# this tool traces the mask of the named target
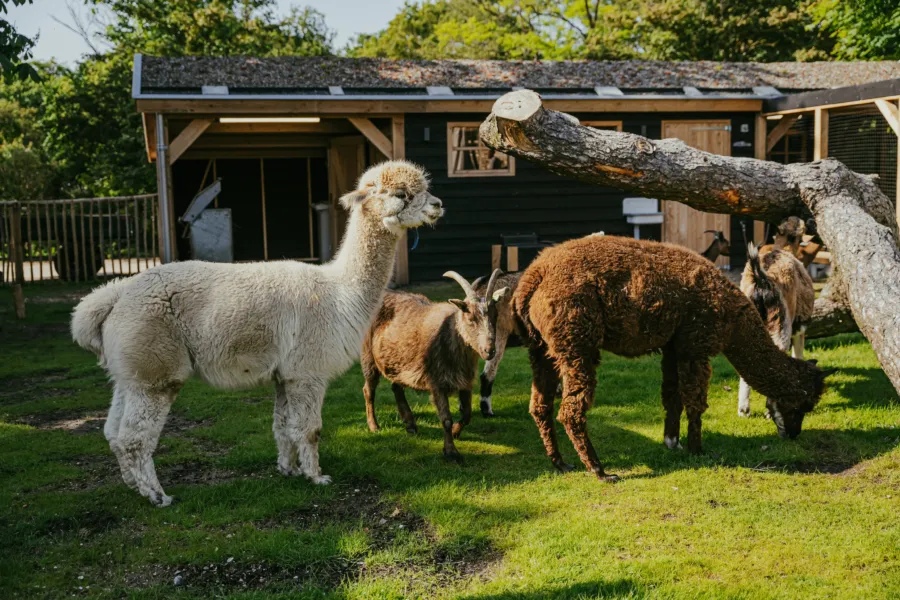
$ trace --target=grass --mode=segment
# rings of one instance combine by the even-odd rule
[[[736,417],[737,375],[724,359],[716,358],[704,430],[706,455],[697,457],[663,448],[658,357],[629,360],[605,355],[594,409],[589,414],[590,433],[609,470],[625,477],[619,485],[602,484],[583,471],[557,477],[552,471],[527,410],[530,372],[523,349],[510,349],[495,386],[495,420],[476,417],[457,446],[467,459],[462,467],[441,460],[441,431],[425,394],[407,394],[419,418],[420,434],[410,437],[397,418],[389,386],[382,381],[377,398],[381,433],[367,432],[358,367],[330,386],[325,407],[321,462],[336,484],[323,488],[277,475],[271,430],[272,390],[221,392],[192,380],[177,400],[155,457],[163,485],[182,502],[159,510],[124,486],[101,432],[110,388],[94,357],[69,341],[66,320],[80,288],[51,284],[28,289],[28,320],[16,322],[6,288],[0,297],[0,589],[3,598],[52,598],[72,595],[101,598],[464,598],[468,599],[609,598],[892,598],[900,595],[900,402],[867,343],[857,334],[810,342],[809,355],[841,370],[797,441],[779,440],[756,395],[750,420]],[[418,290],[441,299],[454,292],[451,283]],[[562,435],[564,457],[577,463],[573,448]]]

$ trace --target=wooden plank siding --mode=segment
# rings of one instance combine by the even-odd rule
[[[405,119],[406,159],[425,167],[432,176],[433,193],[444,202],[446,214],[434,228],[421,227],[418,249],[409,252],[410,281],[415,282],[439,280],[445,270],[454,269],[468,278],[487,273],[491,268],[492,245],[500,243],[500,234],[536,233],[543,239],[558,242],[600,231],[610,235],[633,236],[633,227],[627,223],[622,213],[622,198],[635,195],[610,188],[601,188],[557,176],[528,161],[517,158],[515,176],[451,178],[447,176],[447,123],[455,121],[479,121],[486,115],[449,114],[407,114]],[[574,113],[581,121],[623,121],[623,131],[660,139],[662,120],[730,118],[732,123],[732,156],[754,157],[755,112],[727,114],[703,113]],[[733,250],[731,263],[734,268],[742,268],[746,256],[739,218],[732,218],[730,232]],[[660,239],[660,226],[640,228],[643,239]],[[748,220],[748,238],[752,238],[752,220]],[[741,125],[746,125],[747,131],[741,132]],[[426,127],[429,139],[425,140]]]

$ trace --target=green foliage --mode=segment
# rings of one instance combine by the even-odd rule
[[[0,74],[5,80],[20,79],[37,79],[37,73],[34,67],[26,62],[32,58],[32,52],[35,41],[17,32],[13,26],[4,18],[0,18]],[[7,14],[9,4],[16,6],[33,3],[33,0],[0,0],[0,14]]]
[[[55,171],[38,149],[34,148],[32,144],[24,142],[21,136],[11,141],[0,143],[0,200],[22,200],[45,199],[51,195],[54,188]]]
[[[900,4],[895,0],[820,0],[812,5],[812,12],[825,30],[835,41],[833,57],[842,60],[900,60]]]

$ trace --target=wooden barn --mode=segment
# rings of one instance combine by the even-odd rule
[[[900,63],[537,62],[469,61],[403,61],[338,58],[135,57],[133,95],[144,120],[148,160],[155,161],[158,152],[168,159],[157,164],[165,261],[190,257],[178,220],[198,191],[220,178],[223,186],[215,204],[232,210],[234,260],[292,259],[318,261],[334,250],[322,241],[340,239],[345,216],[336,201],[366,167],[387,157],[408,159],[426,167],[433,177],[433,193],[444,201],[447,213],[435,229],[422,228],[416,249],[408,239],[398,253],[395,280],[400,283],[436,280],[449,267],[471,277],[490,270],[493,248],[506,236],[534,233],[541,240],[556,242],[598,231],[618,235],[638,235],[704,250],[712,240],[705,230],[723,230],[733,242],[731,267],[744,264],[744,239],[761,239],[762,224],[734,217],[701,213],[676,202],[635,201],[619,190],[599,188],[558,177],[526,161],[494,153],[480,144],[476,130],[498,97],[514,88],[529,88],[541,93],[549,107],[573,114],[586,125],[629,132],[657,139],[674,137],[713,153],[786,161],[809,160],[827,150],[827,133],[822,137],[820,112],[810,105],[798,108],[789,100],[848,85],[864,86],[900,77]],[[797,128],[805,109],[810,129]],[[634,215],[625,206],[641,206]]]

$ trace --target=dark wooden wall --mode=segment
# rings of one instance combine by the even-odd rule
[[[405,120],[406,158],[425,167],[431,174],[434,194],[444,202],[447,213],[434,229],[421,227],[418,249],[409,251],[410,279],[414,282],[438,280],[447,269],[453,269],[470,278],[490,271],[491,244],[500,243],[500,234],[537,233],[541,238],[558,242],[600,231],[610,235],[633,236],[633,227],[627,223],[622,213],[622,199],[629,195],[619,190],[592,186],[554,175],[522,159],[516,160],[516,176],[447,178],[447,122],[480,122],[486,115],[460,114],[407,114]],[[732,156],[754,157],[754,113],[720,114],[698,113],[577,113],[580,120],[622,120],[624,131],[659,139],[663,120],[715,119],[730,118],[732,122]],[[739,218],[732,218],[730,235],[733,243],[732,268],[742,268],[746,256]],[[660,226],[641,228],[642,238],[660,239]],[[747,220],[747,236],[752,238],[752,221]],[[741,132],[741,125],[746,125],[747,131]],[[410,246],[415,236],[410,234]]]

